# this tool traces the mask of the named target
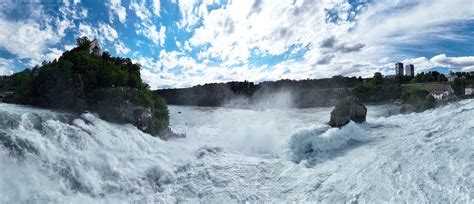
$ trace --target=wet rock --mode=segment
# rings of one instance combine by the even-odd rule
[[[357,123],[362,123],[366,121],[367,109],[363,104],[356,99],[354,98],[348,98],[339,102],[331,112],[331,116],[330,120],[328,124],[332,127],[341,127],[345,125],[351,121],[351,120]]]
[[[185,134],[181,133],[177,133],[173,132],[169,127],[160,132],[159,137],[164,140],[168,140],[172,138],[184,138],[186,137]]]

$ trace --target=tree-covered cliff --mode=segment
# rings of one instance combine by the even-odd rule
[[[169,115],[165,100],[151,92],[148,85],[143,82],[140,76],[140,65],[132,62],[129,58],[113,57],[105,51],[102,55],[91,55],[89,49],[91,41],[86,37],[82,37],[77,40],[77,47],[63,53],[59,59],[51,62],[44,62],[42,66],[37,66],[32,69],[28,69],[3,79],[5,88],[15,93],[4,101],[9,102],[65,110],[80,113],[86,111],[97,112],[104,119],[115,122],[124,123],[132,123],[140,129],[153,135],[158,135],[163,131],[168,131]]]

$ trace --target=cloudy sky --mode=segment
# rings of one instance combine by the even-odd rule
[[[376,70],[385,74],[394,74],[394,62],[414,63],[416,72],[431,70],[448,71],[474,71],[474,0],[468,0],[309,0],[108,0],[104,1],[90,0],[0,0],[0,74],[10,74],[60,56],[62,52],[75,46],[75,38],[85,35],[99,40],[103,48],[115,55],[128,57],[142,65],[142,76],[153,88],[186,87],[199,84],[237,80],[246,80],[258,82],[285,78],[292,79],[321,78],[337,75],[370,77]]]

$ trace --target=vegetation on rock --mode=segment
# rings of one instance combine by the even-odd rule
[[[331,112],[331,115],[330,120],[328,124],[333,127],[341,127],[345,125],[351,121],[351,120],[357,123],[361,123],[366,121],[367,109],[363,104],[356,99],[352,97],[350,97],[340,101]]]
[[[140,76],[140,65],[134,63],[128,58],[112,57],[109,53],[105,52],[100,56],[91,55],[89,49],[91,41],[86,37],[77,38],[77,47],[63,53],[59,59],[51,62],[44,62],[42,66],[37,66],[32,69],[28,69],[10,76],[3,80],[4,86],[15,93],[5,101],[10,102],[71,111],[79,113],[86,111],[98,112],[104,119],[122,123],[132,123],[142,130],[153,135],[158,135],[162,131],[167,130],[169,122],[169,115],[165,100],[150,91],[149,86],[143,82]]]

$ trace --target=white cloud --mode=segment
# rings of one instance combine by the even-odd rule
[[[55,31],[54,26],[48,24],[43,26],[38,23],[31,20],[25,21],[10,21],[0,18],[0,39],[0,46],[9,52],[18,56],[18,58],[25,59],[31,59],[31,63],[32,65],[40,63],[48,47],[57,43],[59,43],[63,36]]]
[[[70,45],[65,45],[64,48],[66,50],[70,50],[76,47],[76,45],[74,44],[68,44]]]
[[[474,56],[454,57],[449,57],[445,54],[440,54],[428,59],[426,57],[422,57],[407,59],[402,61],[403,63],[408,64],[414,64],[416,72],[426,71],[432,68],[440,67],[449,68],[455,71],[466,71],[474,69]]]
[[[117,39],[118,38],[118,34],[116,30],[108,24],[100,23],[99,24],[99,32],[100,36],[106,40],[111,41],[113,41]]]
[[[45,60],[51,60],[58,57],[60,50],[54,47],[58,45],[66,35],[67,30],[76,27],[74,21],[82,18],[87,15],[87,10],[79,5],[80,1],[75,0],[73,1],[65,1],[59,8],[59,16],[51,16],[41,4],[20,2],[15,1],[1,5],[9,8],[5,10],[0,11],[0,41],[0,47],[14,55],[16,59],[25,59],[30,67],[38,64]],[[20,10],[27,15],[22,18],[14,19],[7,17],[8,11]]]
[[[130,51],[130,49],[125,46],[122,42],[117,42],[119,43],[115,43],[115,50],[117,54],[128,54]]]
[[[48,48],[49,52],[45,55],[45,61],[53,61],[55,59],[59,59],[59,58],[62,54],[64,51],[65,50],[60,50],[56,48]]]
[[[79,5],[80,1],[76,0],[72,1],[66,0],[64,0],[62,5],[59,9],[59,12],[67,19],[71,19],[75,20],[82,19],[86,18],[88,15],[88,10]]]
[[[160,16],[160,0],[153,0],[153,11],[156,16]]]
[[[13,74],[12,68],[14,67],[14,61],[10,59],[8,59],[0,58],[0,76],[5,75],[9,75]]]
[[[136,32],[137,34],[142,35],[147,38],[151,40],[155,45],[161,45],[163,48],[166,35],[166,27],[162,26],[158,28],[152,20],[152,16],[150,11],[147,7],[145,0],[138,1],[140,0],[133,0],[130,4],[130,9],[135,11],[135,15],[139,17],[142,22],[135,24]],[[153,11],[155,15],[159,15],[159,9],[160,4],[159,0],[157,1],[153,1]]]
[[[129,7],[130,9],[135,11],[135,15],[139,17],[142,21],[148,21],[150,17],[150,12],[146,6],[145,3],[147,3],[143,0],[139,1],[135,0],[132,0]]]
[[[392,70],[394,62],[412,57],[399,50],[401,46],[421,44],[437,39],[454,40],[460,41],[473,38],[455,32],[458,23],[474,19],[474,11],[462,0],[446,1],[442,0],[422,1],[386,0],[361,4],[354,9],[346,0],[313,1],[309,0],[283,1],[230,1],[228,5],[209,11],[207,7],[217,1],[190,1],[178,1],[182,18],[177,25],[194,33],[190,40],[180,43],[185,51],[202,50],[198,54],[199,63],[194,59],[187,64],[195,69],[186,69],[182,62],[185,58],[179,54],[174,58],[170,52],[162,64],[164,68],[162,72],[152,72],[153,75],[172,74],[172,68],[177,67],[183,72],[175,75],[175,83],[160,81],[167,86],[183,86],[200,83],[202,77],[209,82],[228,80],[258,80],[289,78],[299,79],[328,77],[339,74],[351,76],[372,76],[374,72]],[[262,57],[274,55],[282,55],[290,52],[294,54],[302,50],[304,54],[303,59],[294,60],[290,57],[282,62],[272,66],[258,66],[250,65],[250,57]],[[457,59],[439,56],[430,60],[417,59],[421,71],[424,67],[470,65],[470,58]],[[210,67],[211,58],[220,58],[224,62]],[[192,75],[197,70],[201,73],[199,77]],[[161,76],[168,79],[173,77]]]
[[[92,40],[92,39],[96,39],[101,43],[111,42],[115,42],[119,37],[118,33],[113,27],[106,23],[99,22],[97,27],[90,25],[86,23],[80,23],[78,32],[79,36],[86,36]]]
[[[431,58],[430,61],[437,64],[448,67],[467,67],[474,66],[474,56],[456,57],[447,57],[446,54],[441,54]]]
[[[111,23],[114,21],[116,15],[118,17],[119,21],[123,24],[125,23],[127,14],[126,12],[126,8],[123,6],[122,5],[121,0],[108,0],[106,3],[106,5],[109,9],[109,16]]]
[[[79,32],[78,30],[79,36],[87,36],[89,38],[93,39],[98,37],[98,33],[96,29],[94,29],[91,25],[84,23],[80,23],[79,26]]]
[[[179,1],[178,4],[179,2],[180,13],[183,19],[179,22],[178,27],[183,28],[188,27],[197,23],[199,19],[202,15],[203,14],[198,12],[202,10],[201,9],[197,9],[194,7],[199,6],[198,1],[199,0],[190,0],[186,1]]]
[[[159,31],[158,30],[156,26],[152,24],[147,24],[146,22],[145,24],[138,26],[137,30],[136,28],[136,33],[140,35],[142,35],[151,40],[154,44],[163,46],[164,44],[165,39],[166,35],[166,27],[162,26],[161,27]]]
[[[452,35],[456,35],[451,29],[455,23],[467,20],[474,18],[474,7],[464,0],[457,0],[447,1],[443,0],[421,1],[398,1],[384,0],[376,3],[365,10],[358,19],[357,32],[364,40],[373,43],[386,43],[391,44],[407,42],[411,43],[416,42],[422,42],[431,40],[431,37],[439,37],[448,38]],[[459,35],[451,39],[458,39]],[[435,35],[438,33],[443,33],[443,35]]]

